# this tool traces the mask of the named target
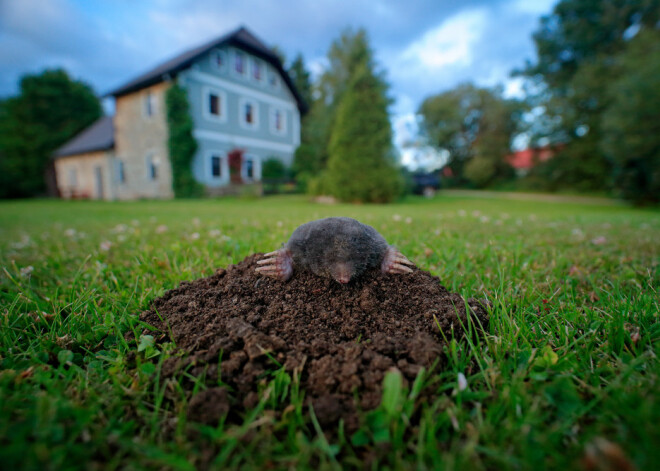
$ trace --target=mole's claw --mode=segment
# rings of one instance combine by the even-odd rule
[[[395,262],[390,270],[391,273],[412,273],[413,271],[412,269],[404,265]]]
[[[414,263],[412,262],[400,253],[398,253],[394,260],[395,263],[405,264],[414,266]]]
[[[403,274],[412,272],[413,270],[406,265],[414,266],[414,263],[409,260],[396,249],[390,245],[387,250],[381,266],[382,273]]]
[[[259,265],[263,265],[269,263],[273,263],[277,261],[277,258],[275,257],[272,258],[259,260],[257,263]]]
[[[293,270],[293,260],[288,250],[284,249],[281,249],[267,254],[263,257],[270,257],[257,261],[258,267],[254,270],[260,274],[280,279],[280,280],[285,281],[291,277]]]

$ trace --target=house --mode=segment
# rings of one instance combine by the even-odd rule
[[[506,156],[506,160],[514,169],[518,177],[522,177],[528,174],[531,169],[538,164],[546,161],[552,158],[559,149],[558,147],[544,146],[543,147],[533,148],[528,148],[523,150],[517,151],[512,154]]]
[[[113,117],[103,117],[57,150],[54,155],[58,188],[63,198],[89,198],[111,200],[125,200],[141,198],[173,198],[172,174],[167,145],[168,133],[165,92],[176,82],[186,90],[198,148],[192,163],[193,177],[205,186],[209,194],[220,193],[230,182],[229,153],[241,153],[240,181],[257,183],[261,177],[261,165],[266,159],[275,158],[290,166],[296,149],[300,142],[300,117],[306,110],[306,106],[276,54],[245,28],[241,27],[235,31],[183,53],[131,80],[107,94],[115,99],[115,113]]]

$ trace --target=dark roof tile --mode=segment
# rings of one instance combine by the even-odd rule
[[[54,152],[53,156],[57,158],[72,155],[104,150],[108,150],[114,148],[114,130],[112,117],[108,116],[103,116],[90,126],[82,131]]]
[[[241,48],[265,60],[275,67],[281,75],[294,96],[302,113],[307,112],[307,105],[303,100],[288,74],[284,70],[279,57],[260,40],[245,28],[241,26],[239,29],[208,42],[202,45],[186,51],[131,80],[106,94],[106,96],[118,97],[165,80],[168,76],[173,77],[181,71],[188,68],[201,56],[216,47],[226,44]]]

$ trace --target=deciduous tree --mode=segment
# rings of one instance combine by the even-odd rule
[[[4,101],[0,106],[0,197],[7,198],[28,197],[45,194],[47,189],[45,176],[48,168],[52,165],[52,154],[56,149],[99,118],[102,113],[101,105],[90,86],[80,81],[72,80],[63,69],[45,71],[37,75],[25,75],[20,82],[20,94]]]
[[[511,176],[511,168],[505,160],[505,156],[510,152],[511,141],[517,126],[520,105],[516,101],[504,99],[500,88],[490,89],[478,88],[471,84],[463,84],[452,90],[427,98],[422,104],[419,110],[424,119],[423,126],[432,144],[449,152],[450,158],[448,165],[459,180],[467,180],[479,187],[484,187],[498,179]]]

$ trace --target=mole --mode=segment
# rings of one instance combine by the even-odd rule
[[[266,254],[264,259],[257,262],[260,266],[255,270],[259,273],[286,281],[292,276],[294,268],[310,271],[319,276],[331,278],[340,283],[345,284],[358,277],[367,270],[380,267],[382,273],[402,274],[412,272],[413,263],[387,242],[374,228],[349,217],[330,217],[309,222],[298,227],[281,249]]]

